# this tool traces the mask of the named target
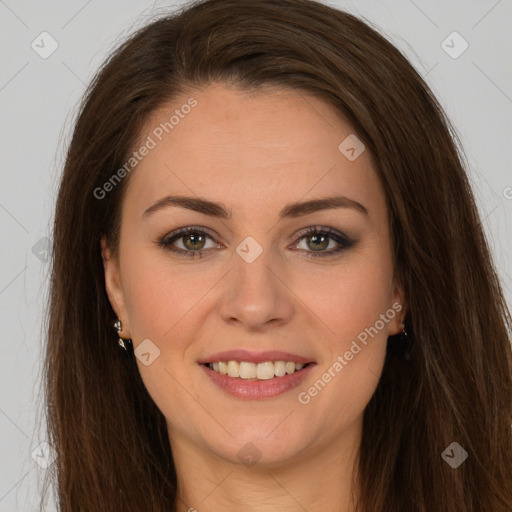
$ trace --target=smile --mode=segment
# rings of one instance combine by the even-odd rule
[[[203,370],[211,383],[224,392],[239,399],[250,400],[260,400],[273,398],[282,395],[303,384],[308,376],[317,363],[299,363],[280,361],[269,361],[257,364],[243,361],[239,362],[232,360],[227,362],[209,363],[203,363],[199,365]],[[231,375],[220,371],[231,372]],[[285,372],[283,373],[283,363]]]
[[[288,361],[270,361],[262,362],[257,364],[252,362],[229,360],[231,361],[216,362],[207,364],[209,368],[218,373],[234,378],[249,380],[253,379],[262,380],[269,380],[278,377],[283,377],[294,373],[300,371],[310,363],[297,363]]]

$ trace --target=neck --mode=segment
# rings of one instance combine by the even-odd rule
[[[200,446],[175,432],[170,435],[173,456],[178,478],[178,489],[177,512],[222,512],[229,510],[248,512],[293,512],[309,510],[321,510],[325,512],[355,512],[353,494],[357,495],[356,475],[361,429],[361,424],[355,424],[337,438],[336,442],[323,444],[320,440],[286,460],[266,460],[264,456],[252,466],[242,464],[235,456],[233,461],[213,452],[208,447]]]

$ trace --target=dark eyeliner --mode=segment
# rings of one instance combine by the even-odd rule
[[[196,228],[190,225],[189,227],[181,228],[163,237],[158,241],[158,245],[167,251],[190,258],[199,258],[204,257],[205,253],[209,252],[212,249],[206,249],[194,251],[192,250],[185,250],[177,248],[172,245],[175,241],[181,238],[185,235],[192,233],[206,236],[214,240],[213,236],[207,231],[201,228]]]
[[[294,245],[297,245],[304,237],[315,235],[324,235],[333,240],[338,244],[337,248],[326,251],[304,251],[307,257],[327,257],[337,255],[355,245],[355,241],[346,235],[331,228],[324,228],[320,226],[315,226],[313,227],[309,227],[302,230],[297,234],[298,238]]]
[[[304,237],[315,235],[323,235],[333,240],[338,244],[337,248],[326,251],[318,251],[294,249],[305,253],[307,257],[327,257],[337,255],[343,251],[353,246],[356,242],[344,234],[330,228],[324,228],[317,226],[302,229],[297,235],[297,238],[293,245],[297,245]],[[205,236],[215,241],[211,233],[202,228],[190,227],[181,228],[165,236],[158,240],[157,244],[165,250],[184,257],[193,258],[202,258],[212,249],[192,250],[185,250],[177,248],[172,245],[175,241],[181,238],[185,235],[192,233]]]

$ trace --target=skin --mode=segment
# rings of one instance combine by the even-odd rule
[[[138,369],[151,396],[166,418],[180,489],[179,510],[216,511],[234,510],[264,512],[309,510],[354,511],[350,495],[357,492],[357,483],[352,487],[361,439],[363,412],[375,390],[382,371],[388,336],[402,331],[400,320],[405,317],[406,305],[402,289],[395,280],[385,197],[368,150],[351,162],[338,149],[339,144],[355,130],[325,102],[303,92],[267,87],[257,92],[242,91],[222,84],[214,84],[176,99],[149,117],[141,142],[192,96],[199,104],[142,160],[130,176],[123,204],[119,250],[113,257],[104,238],[102,244],[107,292],[112,305],[123,324],[122,337],[132,339],[135,348],[148,338],[161,352],[147,367],[137,358]],[[196,361],[218,351],[238,348],[259,351],[277,349],[304,355],[317,363],[302,386],[271,399],[251,401],[232,397],[213,384]],[[297,393],[308,390],[365,329],[370,327],[397,302],[402,308],[307,405],[299,403]],[[205,239],[203,258],[190,258],[172,253],[157,243],[165,235],[185,226],[206,228],[215,236]],[[144,211],[167,194],[193,196],[219,202],[232,211],[231,219],[221,219],[180,207],[168,206],[143,217]],[[285,204],[341,194],[365,206],[367,215],[354,208],[327,209],[292,218],[279,219],[278,214]],[[355,240],[355,245],[331,256],[307,257],[317,248],[310,238],[296,236],[303,229],[315,225],[340,231]],[[250,235],[264,250],[251,264],[238,255],[236,247]],[[256,446],[262,458],[252,467],[243,465],[236,454],[249,442]],[[179,249],[193,251],[195,241],[186,236],[173,242]],[[329,238],[320,251],[328,252],[339,245]]]

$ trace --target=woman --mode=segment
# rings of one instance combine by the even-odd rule
[[[399,51],[367,25],[352,16],[311,0],[206,0],[146,26],[117,49],[93,81],[82,106],[69,150],[56,207],[46,375],[49,438],[58,454],[54,474],[61,511],[297,511],[509,511],[512,507],[511,391],[512,387],[511,321],[449,123],[425,83]]]

